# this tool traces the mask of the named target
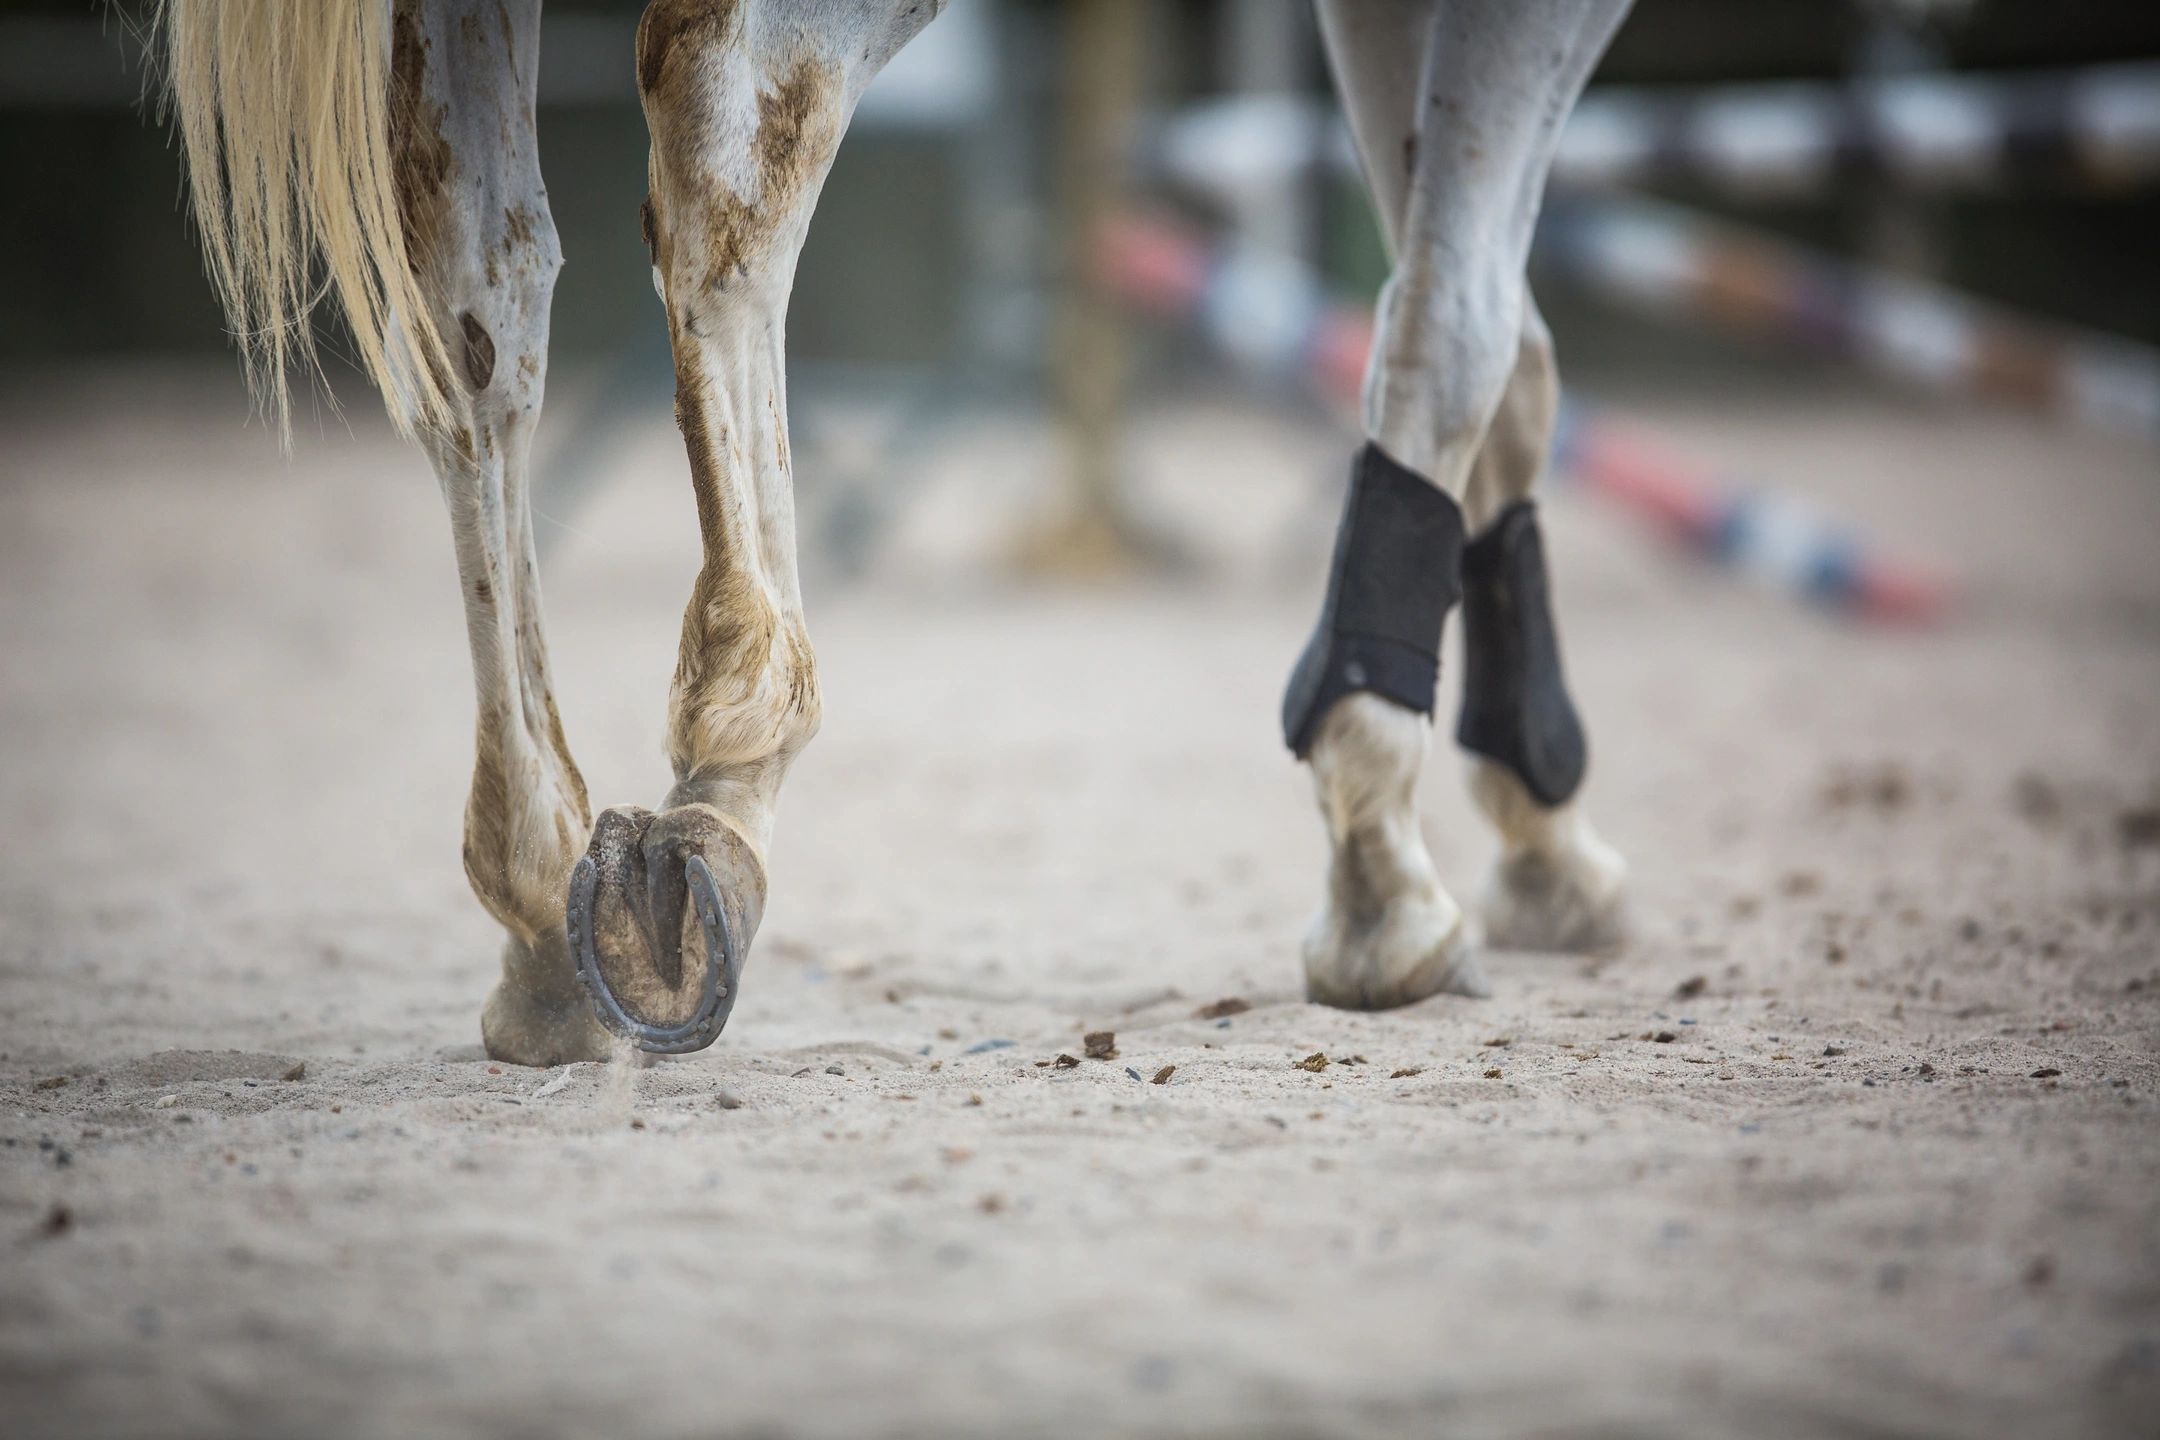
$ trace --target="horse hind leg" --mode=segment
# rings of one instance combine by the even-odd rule
[[[579,973],[608,1027],[646,1051],[684,1052],[710,1045],[727,1020],[768,893],[766,858],[783,777],[822,719],[820,692],[797,581],[783,340],[788,295],[816,198],[855,103],[873,75],[939,8],[900,0],[652,0],[639,25],[636,74],[652,140],[644,231],[667,314],[676,372],[676,415],[685,440],[704,556],[684,618],[669,706],[667,750],[676,781],[655,812],[629,805],[602,812],[571,882],[567,920]]]
[[[1626,867],[1621,855],[1599,837],[1585,813],[1580,791],[1589,764],[1587,740],[1565,682],[1534,492],[1549,454],[1557,415],[1558,389],[1550,334],[1532,303],[1527,305],[1517,366],[1472,473],[1467,505],[1474,537],[1464,551],[1464,694],[1455,737],[1467,755],[1470,793],[1498,834],[1501,849],[1478,904],[1488,941],[1498,947],[1558,951],[1595,951],[1619,942],[1626,930]]]
[[[482,1038],[491,1057],[540,1066],[606,1056],[609,1044],[577,986],[561,921],[566,881],[590,819],[585,787],[564,738],[552,690],[528,495],[528,455],[544,392],[550,302],[561,258],[539,170],[533,115],[540,0],[398,0],[393,11],[393,157],[408,245],[438,332],[448,341],[447,414],[419,428],[449,512],[477,694],[476,759],[465,813],[464,866],[473,891],[506,932],[502,975],[482,1011]]]

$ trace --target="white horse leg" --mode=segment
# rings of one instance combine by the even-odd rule
[[[796,264],[818,194],[854,105],[874,74],[939,8],[896,0],[652,0],[638,28],[637,76],[652,139],[645,230],[674,345],[677,418],[687,446],[705,559],[687,608],[670,702],[667,747],[676,782],[657,812],[626,806],[603,812],[570,887],[572,940],[607,1023],[645,1049],[680,1052],[708,1045],[724,1024],[767,895],[766,857],[779,789],[790,763],[819,727],[821,700],[797,582],[790,460],[785,419],[784,321]]]
[[[1470,793],[1497,831],[1502,850],[1481,894],[1480,910],[1489,943],[1508,948],[1588,951],[1615,944],[1625,932],[1626,864],[1597,834],[1582,807],[1580,765],[1572,766],[1573,782],[1549,801],[1532,792],[1518,762],[1492,758],[1476,749],[1494,725],[1521,733],[1524,719],[1509,702],[1523,688],[1494,673],[1525,645],[1552,643],[1553,686],[1538,699],[1567,708],[1562,724],[1573,722],[1558,676],[1557,638],[1545,609],[1542,545],[1534,536],[1535,514],[1529,503],[1549,455],[1557,414],[1558,386],[1550,333],[1526,294],[1525,321],[1516,368],[1473,470],[1466,506],[1475,540],[1467,568],[1523,564],[1520,546],[1536,545],[1536,578],[1525,584],[1518,573],[1507,593],[1495,597],[1473,577],[1466,606],[1466,651],[1484,645],[1489,654],[1473,654],[1465,682],[1465,721],[1457,735],[1466,748]],[[1475,693],[1480,686],[1503,692],[1501,704]],[[1492,723],[1479,725],[1472,718],[1482,701]],[[1507,547],[1516,548],[1511,563],[1499,560]],[[1531,778],[1545,779],[1533,765]]]
[[[1384,297],[1364,399],[1367,436],[1391,460],[1459,503],[1518,358],[1526,304],[1523,267],[1558,129],[1626,8],[1626,0],[1322,0],[1321,16],[1333,63],[1397,257]],[[1420,836],[1415,796],[1431,725],[1422,711],[1359,688],[1334,701],[1318,718],[1308,753],[1332,848],[1327,898],[1303,948],[1310,995],[1328,1003],[1365,1007],[1404,1004],[1443,990],[1480,995],[1486,989],[1461,910],[1440,884]],[[1420,56],[1414,81],[1404,57]]]
[[[528,453],[544,389],[550,301],[561,258],[538,165],[533,113],[540,0],[397,0],[393,14],[392,146],[401,223],[436,329],[449,342],[448,415],[421,430],[450,514],[477,692],[476,763],[466,811],[464,866],[476,895],[507,932],[503,976],[482,1013],[482,1034],[491,1056],[520,1063],[550,1064],[605,1055],[607,1041],[575,983],[561,923],[565,883],[590,820],[584,785],[568,751],[552,694],[527,493]]]

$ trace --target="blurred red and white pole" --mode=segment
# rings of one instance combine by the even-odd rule
[[[1774,590],[1841,613],[1871,620],[1915,623],[1940,617],[1952,597],[1946,578],[1924,567],[1894,562],[1860,545],[1797,501],[1735,487],[1635,430],[1570,403],[1563,406],[1553,459],[1557,469],[1695,553]],[[1125,214],[1104,229],[1097,259],[1105,285],[1146,313],[1195,328],[1243,369],[1286,383],[1301,384],[1354,414],[1371,343],[1371,311],[1333,298],[1310,268],[1281,256],[1211,246],[1170,222]]]

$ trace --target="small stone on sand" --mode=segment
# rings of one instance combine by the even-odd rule
[[[566,1066],[556,1075],[546,1081],[532,1092],[531,1098],[545,1098],[561,1091],[570,1084],[576,1072]]]

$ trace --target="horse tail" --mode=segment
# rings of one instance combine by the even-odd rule
[[[165,101],[182,138],[193,208],[209,272],[244,360],[251,391],[285,442],[290,434],[289,381],[294,371],[321,376],[312,321],[317,304],[332,293],[347,323],[357,361],[382,392],[397,428],[405,434],[446,414],[444,348],[414,264],[418,240],[409,231],[399,198],[397,152],[405,96],[393,84],[391,0],[162,0],[156,21],[164,42]]]

